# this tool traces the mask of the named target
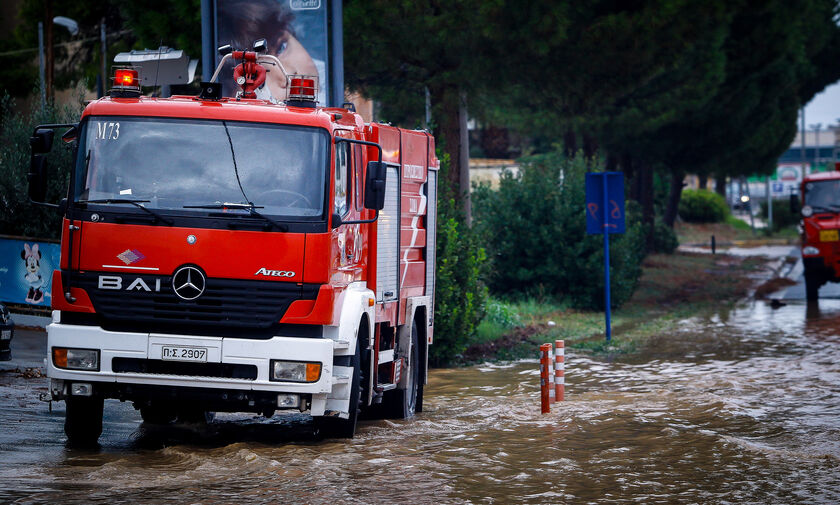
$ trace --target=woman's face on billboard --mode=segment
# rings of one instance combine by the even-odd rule
[[[278,58],[289,75],[297,74],[301,75],[318,76],[318,71],[309,53],[297,39],[288,32],[284,32],[270,46],[270,50]],[[275,99],[282,100],[286,99],[286,78],[281,70],[277,69],[268,73],[266,80],[272,95]]]

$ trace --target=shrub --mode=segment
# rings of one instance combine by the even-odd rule
[[[0,101],[0,234],[45,238],[59,238],[61,217],[56,210],[35,205],[29,201],[27,176],[30,164],[30,152],[29,139],[36,125],[50,123],[72,123],[78,121],[81,113],[81,99],[77,105],[59,107],[49,103],[43,110],[36,99],[27,115],[15,113],[14,100],[6,94]],[[66,195],[73,152],[72,147],[59,140],[63,130],[57,130],[51,153],[47,157],[49,177],[46,201],[56,203]]]
[[[724,197],[712,191],[701,189],[697,190],[689,189],[685,189],[682,193],[678,209],[679,216],[685,221],[695,223],[710,223],[723,222],[729,213],[729,209]]]
[[[674,230],[661,221],[657,220],[655,223],[654,232],[654,239],[653,246],[654,252],[660,253],[671,254],[676,250],[679,244],[677,236]]]
[[[486,242],[493,267],[489,279],[492,292],[532,294],[536,291],[565,297],[577,308],[600,309],[604,307],[603,292],[603,237],[586,234],[584,176],[588,167],[583,157],[568,159],[558,152],[527,158],[521,161],[519,175],[503,172],[498,191],[486,186],[478,186],[473,194],[475,225]],[[637,205],[627,202],[627,229],[624,235],[611,235],[610,264],[613,306],[619,306],[631,296],[641,273],[641,262],[644,256],[644,238]]]
[[[773,209],[773,231],[778,231],[784,228],[794,226],[799,223],[800,217],[799,213],[792,213],[790,207],[790,201],[787,199],[772,199]],[[767,201],[761,201],[760,217],[767,219]]]
[[[430,348],[430,362],[435,365],[447,364],[457,360],[474,336],[483,317],[487,300],[487,289],[481,279],[486,259],[485,250],[481,247],[476,233],[464,224],[460,209],[455,200],[447,194],[445,185],[441,182],[438,203],[437,251],[437,270],[435,296],[435,319],[434,344]],[[441,161],[440,180],[445,182],[445,172],[448,168],[448,159],[445,155]]]

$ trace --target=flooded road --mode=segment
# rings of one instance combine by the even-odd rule
[[[597,359],[567,349],[566,402],[554,406],[551,415],[539,415],[537,360],[432,371],[426,394],[426,411],[411,421],[365,421],[352,441],[317,441],[304,415],[267,420],[245,415],[224,415],[207,427],[175,427],[156,432],[143,429],[132,406],[108,400],[101,450],[94,452],[66,449],[63,442],[63,403],[55,403],[52,414],[36,395],[44,380],[0,377],[0,503],[138,503],[396,503],[840,503],[840,300],[821,300],[818,307],[794,302],[775,310],[763,302],[753,302],[714,316],[684,321],[677,333],[653,339],[638,355]]]

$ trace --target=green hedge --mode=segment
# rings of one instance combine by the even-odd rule
[[[485,241],[492,265],[489,281],[493,293],[548,294],[566,297],[576,308],[603,309],[603,237],[586,234],[584,176],[589,167],[582,157],[568,159],[558,152],[522,159],[518,176],[508,172],[502,175],[498,191],[486,186],[478,186],[473,193],[473,212],[476,222],[475,226]],[[618,306],[630,298],[641,274],[641,262],[644,257],[644,239],[639,210],[635,204],[627,202],[627,230],[625,234],[611,236],[610,262],[613,306]]]
[[[801,218],[800,214],[791,212],[790,203],[789,198],[783,199],[775,199],[771,200],[773,205],[773,231],[778,231],[785,228],[797,225]],[[765,199],[761,204],[760,217],[767,219],[767,203]]]
[[[457,362],[476,332],[485,312],[487,301],[487,288],[481,279],[486,263],[485,251],[474,229],[466,226],[459,206],[445,186],[446,173],[449,169],[448,156],[442,156],[439,186],[437,240],[437,268],[435,298],[435,317],[434,344],[430,348],[430,362],[434,365],[443,365]]]
[[[687,222],[698,223],[708,223],[723,222],[729,214],[729,208],[724,197],[712,191],[701,189],[696,190],[690,189],[685,189],[682,193],[678,209],[679,217]]]

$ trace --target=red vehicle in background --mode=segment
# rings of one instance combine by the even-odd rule
[[[77,154],[66,199],[57,206],[63,216],[61,268],[53,273],[53,322],[48,327],[48,372],[52,397],[66,402],[65,431],[71,443],[94,443],[102,432],[104,398],[131,401],[147,423],[198,420],[217,410],[255,412],[270,416],[282,408],[309,413],[326,436],[353,437],[359,410],[378,404],[396,418],[421,412],[429,346],[433,338],[436,188],[438,168],[434,140],[428,133],[365,122],[352,108],[317,107],[317,77],[289,75],[285,100],[266,95],[264,64],[283,72],[282,65],[257,42],[251,51],[233,51],[227,46],[213,82],[229,59],[240,63],[233,71],[241,90],[236,97],[221,97],[218,82],[202,83],[201,96],[143,97],[136,70],[118,70],[109,96],[88,104],[78,125],[40,125],[33,134],[30,198],[43,203],[46,186],[45,154],[50,150],[55,129],[65,130],[63,140],[74,143]]]
[[[820,287],[828,282],[840,282],[840,199],[840,173],[835,166],[835,171],[809,174],[805,176],[801,184],[801,213],[802,217],[801,244],[807,300],[812,301],[818,299]]]

